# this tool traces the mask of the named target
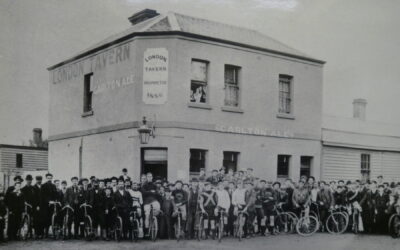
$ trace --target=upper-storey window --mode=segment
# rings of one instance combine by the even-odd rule
[[[93,90],[92,92],[93,77],[93,73],[89,73],[91,74],[86,74],[84,77],[84,94],[83,109],[83,113],[92,111],[92,98]]]
[[[240,67],[236,66],[229,65],[225,65],[225,72],[224,76],[225,84],[225,96],[224,105],[226,106],[235,107],[239,107],[239,79]]]
[[[208,67],[208,62],[199,60],[193,59],[191,63],[191,79],[190,98],[190,102],[197,103],[207,103],[208,101],[207,75]]]
[[[292,114],[292,83],[293,77],[288,75],[279,75],[279,113],[284,114]]]

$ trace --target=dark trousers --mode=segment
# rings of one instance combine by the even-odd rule
[[[22,214],[21,212],[14,212],[9,214],[8,221],[7,235],[9,240],[17,240],[17,236],[18,230],[20,226],[21,222],[21,218]]]
[[[164,215],[159,217],[160,221],[159,220],[160,230],[160,236],[165,239],[171,239],[173,236],[172,219],[172,215],[170,215],[164,214]]]
[[[44,232],[43,225],[43,219],[41,210],[37,210],[33,211],[33,228],[35,232],[36,237],[42,237]]]
[[[194,234],[196,222],[196,209],[192,208],[189,208],[188,211],[187,215],[187,219],[186,230],[188,237],[192,238],[190,239],[194,238]]]

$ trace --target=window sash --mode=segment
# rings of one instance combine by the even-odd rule
[[[201,150],[191,149],[190,152],[190,161],[189,172],[192,174],[197,174],[199,173],[201,168],[205,168],[206,162],[206,150]]]
[[[292,78],[288,76],[280,76],[279,79],[279,113],[287,113],[287,114],[291,113],[291,80]]]
[[[290,156],[286,155],[278,155],[277,170],[277,176],[280,178],[284,177],[288,177],[289,176],[290,160]]]
[[[191,68],[191,79],[192,81],[201,82],[206,84],[207,82],[207,64],[208,63],[199,61],[193,60],[192,59]]]

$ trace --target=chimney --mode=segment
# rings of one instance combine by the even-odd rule
[[[366,119],[366,107],[367,101],[364,99],[359,98],[361,99],[354,99],[353,104],[353,118],[354,118],[365,121],[364,120]]]
[[[151,9],[145,9],[143,10],[133,14],[132,16],[128,18],[132,25],[135,25],[146,20],[154,17],[159,15],[160,14],[156,11]]]
[[[43,143],[42,138],[42,129],[40,128],[34,128],[33,131],[33,144],[38,147],[40,147],[42,144]]]

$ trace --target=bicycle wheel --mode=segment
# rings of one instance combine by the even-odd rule
[[[139,237],[139,221],[136,219],[134,219],[132,223],[132,240],[136,242],[138,241]]]
[[[238,225],[238,232],[237,230],[238,236],[237,236],[239,240],[240,241],[241,241],[244,235],[244,227],[245,219],[243,215],[239,215],[238,218],[239,218]]]
[[[197,228],[196,236],[198,241],[200,241],[202,237],[203,231],[203,217],[204,216],[200,215]]]
[[[300,218],[298,222],[297,221],[296,229],[297,233],[302,236],[309,236],[313,234],[318,230],[319,226],[319,221],[313,216],[305,216],[301,218]]]
[[[20,229],[20,236],[22,240],[27,240],[28,238],[30,223],[30,219],[28,215],[26,215],[28,214],[24,215],[22,221]]]
[[[158,227],[158,223],[157,218],[156,216],[152,216],[154,217],[152,218],[151,223],[149,227],[150,235],[152,241],[155,241],[157,239]]]
[[[119,242],[120,242],[120,241],[122,237],[122,218],[119,216],[118,215],[115,221],[114,230],[114,236],[116,241]]]
[[[344,214],[340,212],[333,212],[327,219],[326,224],[326,228],[329,233],[334,234],[342,234],[346,229],[348,225],[347,217]]]
[[[179,242],[179,241],[181,237],[181,219],[179,214],[178,214],[176,223],[175,224],[175,234],[177,242]]]
[[[57,218],[57,214],[53,214],[52,217],[52,225],[51,223],[52,233],[53,239],[55,240],[59,239],[60,233],[60,226],[58,225]]]
[[[91,240],[92,240],[93,235],[92,220],[90,216],[86,216],[85,218],[84,225],[85,238],[90,241]]]
[[[400,215],[396,214],[393,214],[390,218],[388,222],[388,231],[390,235],[394,238],[400,237]]]
[[[276,223],[275,228],[276,228],[278,233],[283,234],[281,233],[286,234],[292,233],[294,232],[296,227],[297,219],[290,214],[286,212],[283,212],[278,215],[275,220]]]
[[[64,239],[66,239],[70,238],[68,227],[69,221],[69,216],[67,213],[64,217],[63,222],[63,235]]]
[[[221,242],[223,236],[224,230],[224,219],[222,215],[219,217],[221,217],[219,222],[218,229],[218,241]]]

